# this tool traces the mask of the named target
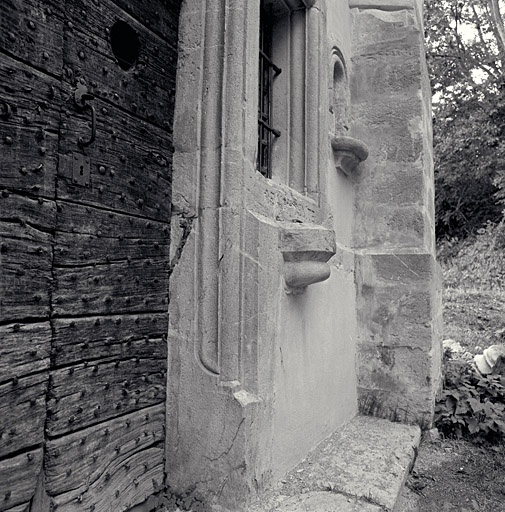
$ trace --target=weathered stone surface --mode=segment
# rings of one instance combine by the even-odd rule
[[[357,165],[368,158],[368,148],[363,142],[351,137],[343,136],[335,136],[331,138],[331,143],[336,169],[342,171],[346,176],[351,176]]]
[[[349,0],[349,8],[372,9],[382,9],[386,11],[391,11],[405,9],[411,9],[415,7],[415,0]]]
[[[334,231],[315,225],[304,223],[280,223],[279,238],[279,244],[284,260],[284,274],[287,287],[301,292],[307,286],[328,279],[331,273],[330,266],[326,263],[336,252]]]
[[[296,255],[306,253],[313,253],[313,260],[326,261],[335,253],[335,235],[333,231],[324,227],[306,223],[288,223],[284,222],[279,224],[279,247],[285,259],[291,261],[296,259]]]
[[[340,492],[359,497],[367,497],[388,510],[392,510],[407,473],[414,454],[414,449],[420,442],[420,428],[367,417],[356,417],[317,448],[309,456],[303,466],[303,470],[310,473],[302,478],[312,488],[316,485],[326,484],[335,492]]]
[[[356,202],[355,247],[361,251],[356,261],[358,328],[357,372],[360,412],[397,420],[429,425],[433,414],[434,398],[440,382],[440,309],[441,305],[440,275],[435,262],[434,239],[433,171],[432,164],[429,89],[424,78],[426,71],[422,47],[422,27],[419,2],[412,0],[353,0],[350,4],[353,23],[353,71],[351,79],[351,100],[353,104],[353,135],[366,141],[370,149],[370,157],[362,165],[357,179]]]
[[[413,459],[415,450],[420,442],[420,429],[416,426],[405,425],[375,418],[358,416],[334,433],[308,454],[307,458],[285,476],[275,488],[265,494],[248,512],[299,511],[327,512],[340,511],[344,512],[385,510],[392,511]]]
[[[285,281],[288,289],[288,294],[292,290],[296,290],[296,292],[302,291],[309,285],[323,281],[329,278],[331,274],[330,266],[325,262],[306,260],[308,261],[301,260],[293,262],[286,262],[284,266]]]
[[[430,153],[425,140],[430,140],[429,113],[424,106],[429,97],[421,79],[424,69],[422,50],[422,35],[415,9],[390,8],[395,2],[358,2],[360,9],[353,10],[353,43],[354,47],[351,98],[353,105],[353,134],[366,141],[370,148],[370,157],[363,166],[357,192],[356,246],[362,248],[380,247],[384,248],[423,247],[428,240],[433,240],[433,202],[428,190],[430,182],[422,177],[431,173]],[[399,2],[405,4],[415,7],[415,2]],[[375,11],[369,4],[377,4]],[[384,4],[382,11],[379,4]]]
[[[362,349],[358,350],[358,391],[360,412],[395,421],[418,423],[424,427],[430,426],[434,408],[434,394],[438,388],[433,385],[433,367],[437,366],[438,358],[431,357],[429,353],[414,351],[406,346],[397,349],[379,348],[368,351]]]
[[[435,328],[428,324],[434,312],[432,258],[432,190],[428,183],[426,106],[422,97],[422,36],[416,2],[352,2],[337,0],[284,20],[282,12],[300,2],[274,2],[278,34],[289,34],[274,50],[284,71],[275,79],[274,100],[282,134],[273,147],[273,179],[267,180],[256,171],[257,136],[256,131],[257,95],[257,3],[230,1],[224,14],[219,3],[184,2],[181,20],[181,38],[174,134],[174,203],[180,219],[194,218],[190,226],[177,219],[172,235],[175,254],[171,270],[167,433],[167,479],[181,492],[193,484],[212,501],[235,512],[246,508],[248,499],[299,462],[311,448],[357,412],[356,347],[360,347],[360,391],[384,394],[388,412],[409,387],[420,397],[407,421],[430,414],[435,384],[436,363],[437,351],[430,354]],[[341,85],[336,89],[353,102],[340,117],[333,112],[332,123],[345,118],[345,126],[332,126],[332,133],[345,134],[363,141],[371,151],[352,181],[334,170],[328,133],[329,109],[340,103],[328,99],[328,62],[339,56]],[[298,295],[285,295],[283,275],[304,286],[306,276],[328,277],[328,269],[321,264],[334,251],[336,255],[329,260],[330,278]],[[315,507],[332,497],[328,494],[293,498],[293,506]],[[310,263],[302,273],[287,267],[301,261]],[[284,43],[295,34],[304,34],[289,50]],[[354,249],[359,249],[364,264],[354,262]],[[303,51],[304,37],[312,43]],[[334,230],[335,243],[326,236]],[[309,491],[326,492],[320,486]],[[307,225],[322,227],[306,231]]]
[[[184,2],[181,17],[180,52],[174,132],[174,169],[173,194],[179,211],[197,213],[170,279],[169,332],[170,360],[167,418],[167,479],[179,493],[193,484],[210,499],[234,511],[247,510],[247,501],[274,478],[294,465],[316,444],[357,411],[354,361],[355,317],[352,255],[343,259],[343,252],[351,253],[347,238],[334,262],[335,230],[343,216],[352,220],[353,204],[349,199],[333,219],[326,196],[329,155],[327,116],[327,48],[341,44],[334,36],[327,42],[325,6],[286,15],[288,8],[301,6],[301,2],[275,2],[281,14],[277,29],[286,31],[277,53],[283,72],[276,79],[277,120],[285,134],[275,143],[275,177],[269,181],[256,171],[257,126],[257,79],[259,3],[231,0],[224,11],[219,3]],[[301,253],[311,268],[298,275],[330,277],[299,295],[285,294],[285,261],[294,262]],[[335,17],[348,14],[347,0],[338,0],[329,7]],[[307,226],[319,226],[307,236],[284,238],[281,223],[285,223],[291,234],[303,232]],[[178,226],[173,231],[173,247],[185,238]]]
[[[335,512],[379,512],[384,511],[382,507],[360,500],[331,492],[318,491],[314,491],[285,499],[280,499],[279,505],[274,508],[263,509],[261,512]]]
[[[433,413],[434,397],[440,377],[440,319],[437,315],[440,309],[439,270],[431,254],[370,254],[357,259],[359,332],[357,361],[360,410],[364,413],[388,418],[397,421],[417,422],[429,424]]]

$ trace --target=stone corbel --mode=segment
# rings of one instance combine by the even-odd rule
[[[368,148],[362,141],[346,136],[333,136],[331,139],[331,144],[334,156],[336,168],[340,170],[348,176],[351,176],[357,165],[368,158]]]
[[[288,293],[302,293],[307,286],[328,279],[330,275],[330,268],[328,261],[336,253],[335,231],[323,227],[304,223],[282,223],[280,234],[280,249],[283,255],[284,263],[284,275]]]

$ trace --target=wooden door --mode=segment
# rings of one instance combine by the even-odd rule
[[[25,510],[36,489],[64,511],[118,512],[143,501],[163,484],[169,257],[170,186],[172,158],[172,132],[177,54],[177,27],[180,0],[4,0],[0,7],[0,229],[1,241],[0,385],[0,510]]]

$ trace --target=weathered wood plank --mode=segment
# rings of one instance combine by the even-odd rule
[[[36,449],[16,456],[8,459],[0,460],[0,511],[13,510],[20,510],[17,507],[29,501],[34,494],[37,481],[37,477],[41,469],[42,464],[43,452],[41,447]]]
[[[30,506],[30,503],[27,502],[9,509],[4,512],[30,512],[28,507]]]
[[[59,113],[62,99],[59,80],[33,68],[29,65],[18,61],[4,54],[0,61],[0,83],[2,87],[0,107],[2,114],[2,122],[8,125],[20,125],[43,129],[55,133],[59,128]]]
[[[47,433],[51,436],[58,436],[87,427],[126,413],[165,401],[166,373],[166,360],[134,357],[132,359],[103,362],[85,363],[54,371],[51,374],[50,398],[48,405],[50,412],[47,424]]]
[[[0,385],[0,456],[5,457],[10,453],[42,443],[44,438],[44,424],[46,416],[46,398],[48,379],[48,373],[44,372],[21,378],[14,377],[10,382]]]
[[[147,4],[142,0],[113,0],[113,2],[140,22],[147,28],[155,33],[166,41],[172,44],[178,39],[178,27],[180,8],[183,0],[154,0]]]
[[[148,311],[161,312],[167,309],[168,273],[168,261],[152,260],[133,260],[129,262],[123,262],[72,268],[54,268],[55,288],[53,293],[54,313],[59,316],[79,315],[114,314]]]
[[[43,371],[48,369],[50,364],[50,356],[52,332],[49,322],[29,324],[21,324],[17,323],[0,326],[0,382],[4,382],[15,377],[19,378],[25,375]]]
[[[97,500],[101,498],[112,501],[121,485],[135,486],[135,479],[142,480],[143,488],[147,483],[142,475],[149,475],[150,492],[152,492],[152,477],[161,483],[163,471],[159,466],[163,456],[161,447],[152,447],[162,441],[164,436],[165,406],[161,404],[105,422],[54,440],[49,440],[47,444],[46,482],[48,493],[53,496],[64,494],[55,500],[62,501],[70,508],[70,502],[82,495],[83,499],[87,492]],[[138,454],[146,460],[139,461],[134,457]],[[120,508],[107,508],[106,510],[123,510]],[[125,496],[129,495],[126,491],[119,493]]]
[[[122,359],[130,357],[138,357],[142,358],[151,357],[166,360],[167,354],[167,344],[165,336],[168,328],[168,317],[166,313],[158,314],[121,315],[113,316],[54,320],[54,343],[55,363],[56,367],[86,360],[90,362],[95,360]]]
[[[86,0],[75,0],[66,4],[66,13],[73,26],[68,36],[70,43],[65,47],[65,67],[72,70],[73,79],[83,78],[87,84],[97,84],[92,92],[98,97],[106,99],[125,110],[135,112],[137,116],[150,121],[160,127],[171,131],[171,124],[168,120],[173,118],[177,56],[176,48],[157,36],[133,18],[120,10],[111,1],[103,0],[89,9]],[[140,51],[137,63],[129,72],[125,72],[116,61],[110,40],[110,29],[119,20],[126,22],[137,33],[140,43]],[[127,44],[122,40],[119,45]]]
[[[7,213],[7,218],[12,217],[12,222],[0,222],[0,318],[2,322],[13,321],[20,319],[48,317],[50,309],[49,298],[49,289],[52,277],[51,271],[52,255],[52,235],[37,229],[26,223],[31,220],[29,211],[35,212],[29,208],[23,211],[21,205],[27,206],[29,200],[25,201],[14,201],[12,204],[21,206],[19,210],[11,209],[5,213],[2,206],[8,204],[7,198],[1,196],[0,203],[2,217]],[[33,221],[44,223],[44,215],[50,216],[54,203],[47,201],[38,207],[42,218]],[[22,225],[16,221],[20,216]]]
[[[19,224],[13,227],[15,235],[19,235],[27,229],[27,233],[32,233],[26,228],[26,224],[46,232],[54,231],[56,218],[56,205],[54,201],[38,198],[27,197],[4,190],[0,195],[0,221]]]
[[[167,224],[94,208],[77,204],[61,204],[55,241],[57,249],[55,253],[55,265],[78,265],[84,262],[93,263],[103,263],[107,258],[111,261],[120,261],[156,258],[169,259],[169,229]]]
[[[0,171],[1,187],[9,190],[26,192],[32,195],[50,198],[54,198],[57,158],[58,138],[55,134],[46,133],[41,144],[37,141],[40,131],[36,129],[17,126],[10,126],[0,123],[0,139],[2,155],[0,162]],[[43,156],[40,152],[42,147],[46,152]],[[6,144],[6,139],[13,142]]]
[[[62,71],[63,39],[63,21],[57,15],[64,12],[64,0],[11,0],[1,0],[0,5],[0,49],[56,76],[60,75]]]
[[[58,143],[57,133],[59,125],[61,97],[59,84],[57,80],[12,59],[4,55],[0,61],[0,81],[3,85],[0,102],[0,142],[2,146],[2,159],[0,159],[0,174],[1,186],[13,190],[22,190],[31,194],[54,198]]]
[[[97,129],[96,140],[88,147],[81,151],[76,143],[79,137],[90,138],[89,111],[85,118],[70,108],[63,113],[63,127],[60,144],[62,154],[59,167],[58,197],[76,202],[100,206],[105,206],[109,209],[168,222],[170,215],[172,148],[171,137],[161,130],[124,112],[117,108],[95,98],[93,102],[97,112]],[[85,153],[90,159],[90,186],[80,186],[72,183],[72,152]]]
[[[128,472],[119,469],[109,476],[105,475],[91,485],[85,493],[76,497],[73,491],[55,497],[54,501],[58,506],[62,506],[65,512],[81,512],[85,510],[93,510],[99,512],[125,511],[138,504],[142,503],[160,489],[163,478],[164,465],[163,460],[163,449],[160,445],[133,455],[124,462],[131,468]],[[94,509],[90,508],[94,505]]]

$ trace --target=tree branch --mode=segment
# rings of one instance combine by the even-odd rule
[[[505,29],[502,17],[501,16],[499,4],[499,0],[488,0],[488,4],[490,17],[492,22],[492,28],[495,35],[502,64],[503,69],[505,70]]]

